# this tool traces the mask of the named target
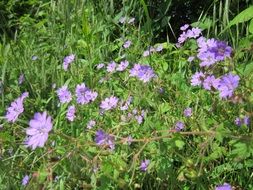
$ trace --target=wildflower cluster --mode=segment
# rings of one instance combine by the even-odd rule
[[[198,96],[194,89],[187,84],[181,72],[175,73],[177,66],[166,66],[170,69],[163,69],[159,63],[166,64],[172,54],[176,54],[181,59],[177,50],[171,53],[164,44],[158,44],[138,53],[140,60],[130,54],[134,41],[131,37],[125,39],[123,46],[119,45],[116,55],[112,51],[108,62],[97,64],[97,58],[93,60],[94,52],[90,52],[90,65],[80,68],[82,75],[76,76],[79,71],[73,68],[72,72],[66,72],[72,63],[79,57],[86,57],[77,53],[66,56],[63,60],[60,80],[48,85],[53,93],[44,101],[42,106],[37,108],[38,112],[29,112],[23,117],[27,117],[32,113],[33,117],[26,122],[27,127],[18,131],[25,131],[26,136],[23,145],[32,150],[46,146],[50,133],[54,130],[50,137],[52,140],[45,149],[46,153],[41,151],[31,152],[37,156],[27,165],[34,167],[30,170],[35,172],[34,165],[40,166],[39,172],[48,174],[47,180],[53,183],[65,176],[58,177],[63,168],[75,176],[75,172],[82,175],[82,179],[89,179],[91,173],[92,188],[96,189],[102,180],[112,184],[119,179],[122,190],[133,184],[138,188],[140,176],[150,180],[148,172],[157,176],[156,181],[167,181],[170,177],[168,171],[175,171],[179,173],[177,180],[187,184],[195,179],[206,172],[203,163],[208,164],[207,160],[217,160],[226,155],[232,146],[227,142],[229,149],[221,147],[228,138],[216,141],[216,136],[222,135],[218,134],[219,130],[230,135],[230,131],[218,123],[223,119],[228,123],[233,123],[242,128],[236,128],[237,131],[250,130],[250,123],[251,111],[241,111],[240,117],[219,117],[215,114],[224,105],[224,110],[227,110],[228,101],[221,101],[214,105]],[[195,43],[197,48],[193,49],[194,54],[188,57],[189,68],[186,73],[196,72],[190,78],[191,86],[204,88],[207,93],[219,94],[221,99],[232,99],[237,95],[235,91],[239,87],[240,77],[232,71],[227,72],[224,67],[232,57],[232,48],[225,42],[214,39],[207,39],[202,36],[202,30],[198,28],[191,28],[186,24],[180,28],[182,33],[178,39],[177,47],[181,47],[190,39],[190,43]],[[11,123],[15,123],[24,111],[24,102],[28,95],[27,91],[11,103],[4,118]],[[36,173],[27,175],[23,173],[20,178],[21,183],[24,187],[36,180]],[[25,88],[24,81],[29,79],[19,72],[17,88]],[[124,27],[134,23],[134,18],[123,17],[119,21]],[[211,183],[211,187],[220,190],[224,189],[228,190],[233,188],[229,183],[217,186]],[[44,168],[39,163],[55,160],[56,164],[48,171],[48,165]],[[195,158],[201,156],[193,165],[186,155],[191,155]],[[155,70],[149,65],[150,59],[156,65]],[[209,134],[211,134],[211,141],[215,141],[217,147],[213,147],[210,141]],[[65,84],[56,88],[56,84],[66,80]],[[210,149],[215,153],[205,159]],[[98,84],[94,89],[87,84]],[[6,153],[13,155],[11,147]],[[72,160],[77,167],[72,170]],[[65,168],[61,166],[66,163],[71,165]],[[53,110],[43,111],[51,106]],[[83,79],[91,83],[79,82]],[[155,53],[162,51],[164,56]],[[145,58],[153,53],[156,56]],[[79,180],[73,179],[78,183],[83,183]],[[63,114],[66,120],[61,121]],[[43,58],[35,58],[36,62]],[[176,84],[181,79],[180,86]],[[121,51],[126,54],[121,56]],[[89,80],[89,76],[95,77]],[[136,83],[136,79],[142,81]],[[162,175],[165,179],[159,179]],[[169,188],[165,184],[163,188]],[[194,149],[194,154],[190,151]],[[169,70],[173,72],[165,72]]]
[[[202,32],[200,28],[196,27],[196,28],[189,29],[190,26],[187,24],[186,24],[179,29],[183,31],[181,35],[180,35],[178,39],[178,43],[177,46],[180,47],[187,39],[194,38],[194,39],[198,38],[201,34],[201,32]]]
[[[76,110],[74,105],[70,105],[72,106],[69,106],[67,111],[66,118],[70,121],[72,122],[72,120],[73,122],[76,116],[75,115]]]
[[[234,94],[235,89],[238,87],[239,83],[240,77],[231,73],[228,73],[218,77],[213,74],[214,70],[215,69],[210,67],[212,66],[226,60],[227,58],[231,58],[232,52],[232,48],[225,43],[225,42],[214,39],[207,39],[201,35],[201,30],[197,28],[194,28],[186,30],[190,25],[186,25],[181,28],[183,31],[178,40],[180,44],[184,43],[188,38],[197,38],[197,42],[198,48],[197,57],[199,60],[199,65],[203,71],[199,71],[192,75],[191,80],[191,86],[202,86],[206,90],[211,91],[215,91],[215,90],[219,91],[220,97],[224,99],[231,98]]]
[[[108,64],[106,68],[106,69],[108,73],[112,73],[116,71],[123,71],[128,67],[129,63],[127,60],[123,60],[125,61],[121,61],[120,64],[117,64],[117,63],[113,61]],[[100,64],[96,67],[99,68],[99,69],[105,66],[104,65],[104,64]]]
[[[130,75],[128,76],[135,77],[136,77],[145,83],[149,81],[153,78],[156,77],[156,76],[153,70],[150,66],[146,65],[135,64],[133,68],[130,71]]]
[[[249,126],[250,124],[250,120],[249,116],[244,116],[243,118],[239,117],[236,118],[234,122],[236,125],[240,127],[240,126],[244,125]]]
[[[198,47],[199,47],[197,56],[201,62],[200,61],[200,66],[203,67],[208,67],[220,61],[224,61],[227,58],[231,58],[232,48],[226,44],[226,42],[221,41],[211,38],[213,39],[207,39],[203,37],[200,37],[197,41]]]
[[[221,98],[228,98],[232,97],[236,88],[238,87],[240,78],[239,77],[238,75],[233,75],[235,74],[229,73],[224,75],[219,78],[215,78],[215,76],[213,75],[208,75],[201,72],[197,72],[193,75],[192,76],[191,81],[191,85],[194,86],[203,86],[203,88],[209,91],[213,91],[218,90]]]

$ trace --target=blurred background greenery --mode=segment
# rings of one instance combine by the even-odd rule
[[[145,33],[149,34],[152,41],[155,42],[166,41],[168,38],[170,42],[175,42],[180,32],[179,30],[180,26],[186,23],[193,23],[197,21],[201,21],[203,27],[208,29],[208,34],[217,36],[226,26],[230,20],[243,10],[252,4],[252,0],[207,0],[203,1],[193,0],[114,0],[60,0],[56,1],[44,0],[2,0],[0,3],[0,34],[8,38],[13,39],[23,25],[32,20],[36,20],[37,23],[45,18],[44,8],[55,2],[57,4],[63,4],[67,7],[76,5],[85,6],[92,4],[95,9],[94,14],[100,14],[102,19],[106,21],[113,19],[118,15],[122,15],[125,14],[136,18],[137,23],[140,24],[141,28]],[[240,29],[241,36],[246,33],[245,27]],[[225,35],[226,40],[230,40],[229,35]],[[230,33],[230,37],[234,36]]]

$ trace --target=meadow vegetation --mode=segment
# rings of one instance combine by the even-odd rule
[[[243,1],[243,6],[230,0],[216,1],[209,4],[195,20],[184,22],[177,28],[171,25],[168,13],[176,3],[172,1],[131,1],[79,0],[41,1],[37,0],[21,1],[20,6],[24,12],[16,11],[22,15],[14,14],[16,3],[14,0],[0,3],[2,20],[0,42],[0,100],[0,189],[168,189],[177,190],[208,189],[227,190],[232,189],[253,190],[253,76],[252,45],[253,33],[253,7],[250,1]],[[149,12],[153,5],[157,11]]]

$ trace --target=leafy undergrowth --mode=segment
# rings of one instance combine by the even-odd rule
[[[1,79],[1,105],[0,152],[0,185],[1,189],[153,189],[214,189],[223,184],[225,188],[252,189],[253,149],[252,124],[252,75],[253,63],[249,61],[247,43],[233,49],[225,42],[215,39],[204,39],[205,30],[184,25],[178,44],[164,42],[151,46],[147,37],[138,26],[140,21],[121,12],[114,17],[104,18],[89,5],[83,10],[76,6],[66,13],[62,5],[53,3],[44,7],[42,12],[36,13],[44,16],[38,22],[27,17],[17,38],[9,43],[2,43],[0,47]]]

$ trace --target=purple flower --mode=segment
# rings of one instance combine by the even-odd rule
[[[200,66],[202,67],[207,66],[207,67],[212,65],[216,63],[215,54],[211,52],[207,51],[208,52],[202,52],[198,54],[198,57],[201,61]]]
[[[107,98],[103,101],[101,102],[100,107],[102,110],[109,110],[113,108],[116,108],[118,102],[118,98],[113,96],[112,96],[108,98]]]
[[[148,110],[141,110],[141,116],[144,117],[145,117],[145,115],[147,111]]]
[[[121,102],[121,105],[120,110],[123,111],[128,109],[129,106],[126,102],[124,105],[124,102]]]
[[[197,39],[197,44],[199,48],[199,51],[206,51],[207,49],[206,38],[202,36]]]
[[[70,55],[65,57],[63,61],[63,68],[66,72],[69,66],[69,64],[71,64],[75,59],[75,55],[74,54],[70,54]]]
[[[234,122],[237,126],[241,126],[242,124],[241,118],[239,117],[237,117]]]
[[[129,106],[132,101],[133,97],[131,95],[124,104],[124,102],[121,102],[121,105],[120,110],[125,111],[123,110],[127,110]]]
[[[222,184],[224,185],[220,185],[215,188],[215,190],[232,190],[232,188],[230,184],[226,183]]]
[[[140,170],[144,172],[148,170],[147,169],[150,163],[150,160],[145,159],[145,160],[141,162],[140,169]]]
[[[136,117],[135,115],[135,118],[139,125],[140,124],[143,122],[143,117],[141,115],[137,115]]]
[[[130,70],[130,75],[128,75],[134,77],[138,76],[139,72],[140,68],[141,70],[141,65],[139,64],[135,64],[133,68],[131,69]]]
[[[5,116],[5,118],[6,118],[8,122],[10,122],[14,123],[18,118],[21,113],[23,113],[24,109],[23,104],[24,99],[27,97],[28,97],[28,92],[26,92],[21,95],[21,96],[16,99],[11,103],[10,107],[7,108],[7,112]]]
[[[176,43],[175,45],[178,49],[179,47],[180,49],[181,45],[180,43]]]
[[[135,109],[131,112],[135,115],[138,113],[137,109]]]
[[[121,17],[119,20],[119,21],[121,24],[125,23],[127,18],[125,17]]]
[[[89,99],[89,102],[91,102],[95,100],[97,98],[98,94],[97,92],[92,91],[89,89],[88,91],[87,89],[85,96],[88,101]]]
[[[211,76],[208,76],[204,79],[203,84],[204,89],[209,90],[213,89],[212,88],[212,87],[216,89],[218,87],[219,83],[220,80],[215,78],[212,74]]]
[[[34,55],[33,55],[31,59],[33,60],[31,61],[34,61],[38,59],[38,57]]]
[[[214,47],[210,48],[210,52],[213,52],[215,55],[215,57],[217,61],[221,61],[228,57],[231,57],[232,49],[230,46],[228,46],[226,42],[220,41],[216,41],[216,43]]]
[[[73,106],[69,106],[67,111],[66,118],[70,121],[72,122],[73,120],[74,122],[75,116],[76,118],[75,113],[76,111],[75,106],[71,105]]]
[[[47,113],[45,112],[41,113],[35,113],[34,117],[29,123],[29,128],[26,129],[27,138],[25,142],[26,147],[31,147],[33,151],[36,147],[43,147],[48,138],[48,134],[52,129],[52,125],[51,116],[47,116]]]
[[[228,74],[223,76],[220,80],[219,84],[217,88],[218,89],[220,93],[220,97],[223,98],[227,98],[228,96],[228,98],[232,96],[235,89],[238,87],[240,78],[239,77],[238,75],[234,75],[230,73]]]
[[[197,28],[193,28],[190,30],[189,28],[186,32],[186,29],[190,26],[188,25],[184,25],[184,26],[180,28],[183,32],[180,35],[178,39],[178,41],[179,45],[184,43],[188,38],[196,38],[200,36],[201,34],[201,29],[196,27]]]
[[[204,67],[205,66],[209,66],[214,64],[217,62],[225,60],[225,58],[230,57],[231,57],[232,49],[232,48],[225,43],[226,42],[216,40],[212,38],[207,40],[203,37],[200,37],[197,41],[199,47],[197,56],[201,61],[200,66]]]
[[[130,134],[127,138],[127,142],[129,146],[132,142],[133,140],[133,139],[131,135]]]
[[[192,76],[191,81],[191,85],[194,86],[201,86],[202,84],[203,78],[206,76],[201,72],[197,72],[193,75]]]
[[[247,116],[246,115],[243,119],[244,124],[247,126],[251,125],[250,124],[250,118]]]
[[[105,65],[103,63],[99,63],[101,64],[96,65],[96,67],[98,70],[104,67]]]
[[[234,122],[235,122],[236,125],[240,127],[241,126],[244,124],[244,125],[249,126],[250,124],[250,118],[248,116],[244,116],[242,119],[239,117],[236,118]]]
[[[192,116],[192,109],[190,108],[186,108],[184,111],[184,115],[185,117],[189,117]]]
[[[207,39],[206,41],[206,45],[208,49],[209,52],[209,49],[217,47],[216,46],[218,41],[216,39],[212,38],[211,39]],[[206,49],[202,49],[202,51],[204,50]]]
[[[97,123],[93,120],[90,120],[87,125],[88,130],[89,129],[93,128],[96,124]]]
[[[195,58],[194,56],[191,56],[186,60],[191,63]]]
[[[123,45],[124,48],[129,48],[132,43],[130,40],[127,40]]]
[[[111,62],[107,65],[107,72],[111,73],[115,71],[116,69],[117,64],[113,61]]]
[[[155,52],[157,50],[153,47],[151,46],[147,49],[149,50],[144,51],[143,56],[145,57],[149,56],[152,52]]]
[[[22,180],[22,185],[25,186],[29,183],[29,176],[27,175],[25,175]]]
[[[72,96],[70,91],[69,91],[67,86],[65,85],[63,86],[57,90],[57,94],[59,99],[61,103],[68,103],[72,100]]]
[[[23,73],[19,76],[18,83],[20,85],[24,82],[25,78]]]
[[[117,66],[116,70],[119,71],[123,71],[128,67],[129,63],[126,59],[125,61],[121,61],[119,65]]]
[[[20,96],[22,100],[23,100],[29,96],[29,93],[28,92],[24,92],[24,94],[23,92],[21,96]]]
[[[135,18],[131,17],[132,18],[125,17],[121,17],[119,20],[120,23],[123,24],[127,22],[129,24],[133,24],[135,20]]]
[[[180,121],[178,121],[175,126],[176,131],[180,131],[184,129],[184,123]]]
[[[114,137],[106,133],[102,130],[98,130],[96,133],[95,141],[97,145],[101,146],[110,147],[111,150],[114,150],[115,146],[114,141]]]
[[[197,28],[192,28],[191,30],[187,30],[187,34],[188,38],[196,38],[200,36],[201,34],[201,29],[196,27]]]
[[[184,31],[188,29],[189,28],[189,24],[186,24],[182,26],[181,25],[180,30]]]
[[[160,44],[156,47],[155,51],[158,52],[162,51],[163,50],[163,46],[164,45]]]
[[[187,40],[188,36],[186,32],[185,31],[181,34],[180,35],[178,39],[178,45],[177,46],[181,45],[182,44]]]
[[[135,64],[133,68],[130,71],[130,76],[134,76],[138,78],[145,83],[149,81],[153,78],[157,76],[155,75],[153,70],[150,66],[146,65]]]
[[[143,57],[146,57],[150,55],[150,51],[146,50],[145,52],[144,50]]]
[[[84,104],[88,104],[90,102],[94,101],[97,97],[97,92],[94,92],[90,90],[90,89],[86,87],[84,83],[83,83],[79,85],[77,85],[76,90],[77,103],[82,105]]]

